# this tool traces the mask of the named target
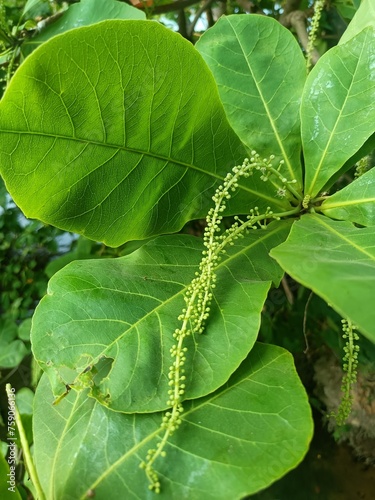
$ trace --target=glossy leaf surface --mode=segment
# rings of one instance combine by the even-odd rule
[[[320,210],[326,215],[332,218],[342,220],[346,220],[366,226],[375,225],[375,169],[373,168],[355,180],[343,189],[332,195],[325,201],[321,205]]]
[[[206,397],[186,403],[181,425],[166,447],[167,455],[155,464],[162,484],[161,498],[224,500],[238,500],[267,486],[298,464],[307,450],[312,433],[311,412],[305,392],[293,365],[292,356],[282,348],[263,344],[256,344],[249,357],[222,388]],[[35,462],[48,500],[64,498],[85,499],[88,491],[94,492],[96,499],[110,500],[119,498],[148,500],[155,499],[155,493],[149,491],[146,476],[139,466],[149,448],[155,446],[162,414],[126,415],[111,411],[90,398],[83,391],[78,394],[72,391],[58,406],[51,406],[53,396],[45,375],[36,391],[34,428],[35,438]]]
[[[278,247],[272,250],[271,254],[285,270],[289,274],[296,280],[312,290],[326,301],[344,318],[349,318],[370,340],[375,341],[375,310],[374,306],[375,286],[375,232],[373,227],[365,228],[358,228],[349,222],[333,221],[326,217],[317,215],[303,215],[300,220],[294,224],[287,240]]]
[[[301,97],[306,75],[305,61],[299,46],[292,34],[272,18],[255,15],[234,15],[222,18],[200,38],[197,47],[213,73],[219,89],[221,99],[232,127],[247,146],[263,156],[275,155],[279,160],[283,159],[285,163],[283,171],[289,180],[296,179],[301,183],[300,148],[300,125],[299,110]]]
[[[305,190],[311,197],[316,196],[329,180],[356,152],[375,131],[375,108],[373,104],[375,100],[375,31],[369,27],[345,44],[333,48],[321,57],[309,75],[303,95],[301,111],[303,147],[306,167]]]
[[[228,124],[211,74],[200,56],[189,42],[155,22],[143,21],[106,21],[91,26],[69,31],[46,42],[25,61],[14,76],[0,104],[0,168],[9,192],[27,216],[117,246],[126,241],[179,230],[187,220],[205,216],[212,202],[211,198],[215,188],[235,164],[242,163],[246,153],[238,138]],[[254,176],[241,185],[228,207],[229,213],[247,213],[252,206],[289,207],[288,201],[275,199],[275,189]]]
[[[177,318],[184,306],[183,294],[198,268],[203,248],[201,240],[193,237],[175,235],[156,239],[128,256],[116,259],[77,261],[67,266],[51,279],[47,295],[38,306],[33,319],[32,340],[34,356],[53,381],[53,389],[56,395],[64,393],[68,384],[75,388],[90,387],[92,396],[111,408],[123,412],[147,412],[165,409],[169,385],[168,372],[172,361],[170,350],[175,343],[172,334],[179,325]],[[218,280],[211,309],[211,314],[204,334],[185,339],[188,349],[186,367],[186,398],[193,398],[202,396],[220,387],[245,358],[256,340],[260,323],[260,314],[272,280],[279,282],[283,273],[281,269],[268,255],[269,249],[285,240],[291,225],[276,223],[267,230],[253,231],[229,251],[218,267]]]

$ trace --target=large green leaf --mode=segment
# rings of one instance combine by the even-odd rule
[[[348,27],[341,38],[338,44],[344,44],[368,26],[375,28],[375,5],[373,0],[360,0],[360,5]]]
[[[374,306],[375,288],[375,235],[374,228],[358,228],[349,222],[333,221],[326,217],[319,215],[306,214],[302,216],[300,220],[294,224],[287,240],[278,247],[271,250],[271,254],[279,263],[288,274],[301,283],[311,289],[325,300],[340,314],[345,318],[351,319],[370,340],[375,341],[375,310]]]
[[[38,306],[33,319],[32,340],[34,356],[53,381],[53,389],[56,395],[64,393],[66,384],[78,388],[90,385],[92,396],[113,409],[125,412],[144,412],[165,409],[169,385],[168,372],[172,361],[170,350],[175,342],[172,335],[179,324],[177,318],[184,306],[183,294],[193,277],[201,258],[202,241],[192,236],[177,235],[157,238],[130,255],[118,259],[77,261],[67,266],[51,279],[47,295]],[[259,328],[261,311],[272,280],[280,281],[283,271],[268,255],[269,249],[285,240],[290,224],[275,223],[267,230],[253,231],[228,252],[218,267],[218,285],[215,289],[211,315],[204,334],[185,339],[188,348],[186,367],[186,398],[193,398],[202,396],[216,389],[224,383],[247,355],[256,340]]]
[[[245,150],[227,122],[212,75],[193,46],[179,35],[154,22],[146,21],[106,21],[87,27],[79,28],[53,38],[38,49],[23,63],[13,78],[0,104],[0,168],[8,189],[16,202],[28,216],[115,246],[125,241],[178,230],[188,220],[206,215],[214,189],[232,167],[246,156]],[[227,208],[230,213],[244,213],[254,206],[288,207],[288,201],[275,199],[273,186],[254,176],[243,183]]]
[[[72,29],[93,24],[102,21],[112,19],[145,19],[146,17],[144,12],[129,5],[115,0],[85,0],[81,0],[80,2],[72,5],[59,17],[55,21],[48,24],[42,22],[39,33],[35,36],[27,40],[22,44],[21,49],[23,56],[27,56],[40,45],[48,40],[52,37]]]
[[[273,153],[279,160],[285,160],[284,174],[290,179],[301,181],[300,150],[300,124],[299,111],[302,92],[306,77],[306,68],[303,55],[293,35],[275,20],[264,16],[235,15],[222,18],[200,38],[197,47],[212,71],[217,82],[221,98],[230,123],[244,143],[250,148],[254,148],[262,155],[267,156]]]
[[[351,183],[346,187],[331,196],[321,204],[320,211],[331,218],[342,220],[346,220],[366,226],[375,225],[375,167],[370,170]]]
[[[167,456],[155,462],[162,484],[161,499],[218,500],[237,500],[266,487],[298,464],[307,450],[312,433],[312,420],[306,394],[294,368],[292,356],[280,347],[256,344],[249,357],[232,377],[229,382],[215,393],[201,399],[186,403],[181,426],[167,445]],[[154,447],[161,419],[161,414],[127,415],[111,411],[86,396],[85,392],[71,393],[57,406],[51,406],[52,393],[45,375],[39,385],[35,396],[34,431],[35,441],[34,454],[37,470],[48,500],[67,499],[85,499],[88,491],[99,500],[125,499],[152,500],[156,494],[149,491],[147,480],[139,465],[150,447]]]
[[[305,181],[305,192],[312,197],[316,196],[329,180],[356,152],[375,131],[375,81],[373,69],[375,65],[375,31],[369,27],[345,44],[333,48],[321,57],[309,75],[303,95],[301,111],[302,127],[302,136],[306,170]]]

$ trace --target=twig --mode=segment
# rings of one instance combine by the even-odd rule
[[[289,13],[283,20],[283,25],[286,27],[293,27],[303,48],[307,53],[309,46],[309,38],[308,33],[306,27],[306,21],[307,13],[301,10],[297,10]],[[311,53],[311,61],[314,66],[318,60],[320,56],[319,52],[314,48]]]
[[[209,8],[214,1],[215,0],[206,0],[203,4],[197,11],[193,20],[190,24],[187,30],[187,33],[190,38],[193,34],[194,30],[196,24],[203,13],[205,11]]]
[[[244,11],[245,12],[250,13],[254,13],[255,6],[253,2],[249,0],[237,0],[237,2],[236,2]]]
[[[309,350],[309,345],[307,335],[306,322],[307,324],[307,311],[311,300],[314,294],[312,291],[311,292],[306,303],[304,311],[303,324],[303,332],[305,340],[306,346],[305,350],[303,351],[305,355],[306,354],[307,354]]]
[[[208,25],[208,27],[212,27],[215,23],[214,17],[213,16],[213,12],[211,7],[210,7],[206,9],[206,14]]]
[[[182,8],[178,10],[178,20],[179,32],[184,38],[189,39],[190,39],[186,24],[186,18],[184,8],[183,10]]]
[[[283,12],[280,17],[279,21],[282,25],[286,26],[284,23],[285,20],[292,11],[299,10],[301,2],[301,0],[286,0],[282,3],[283,11]]]
[[[285,275],[284,275],[281,282],[283,288],[288,301],[292,306],[294,302],[294,298],[293,294],[290,289],[286,278]]]
[[[152,10],[153,14],[158,14],[170,12],[178,10],[183,9],[192,5],[195,4],[199,3],[199,0],[178,0],[165,5],[154,6]],[[144,5],[139,5],[139,3],[136,7],[142,10],[146,10]]]

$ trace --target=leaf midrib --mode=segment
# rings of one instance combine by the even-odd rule
[[[351,97],[350,93],[354,84],[355,79],[357,75],[358,67],[360,63],[364,49],[365,43],[362,44],[362,45],[360,54],[356,62],[349,88],[345,97],[344,101],[338,114],[333,128],[326,144],[326,146],[322,152],[321,158],[317,167],[316,168],[315,173],[313,177],[307,192],[311,196],[313,196],[313,190],[316,183],[321,172],[322,166],[328,152],[328,150],[335,136],[335,132],[341,120],[343,113],[348,101]],[[367,40],[367,35],[365,40]]]
[[[212,403],[214,400],[245,382],[250,380],[260,371],[275,363],[279,358],[285,356],[285,353],[280,353],[267,363],[263,364],[256,370],[251,372],[251,374],[240,379],[236,382],[230,385],[227,382],[227,387],[224,389],[219,389],[217,393],[213,395],[212,394],[198,399],[204,399],[201,403],[184,412],[181,418],[185,420],[188,415],[200,409],[204,406]],[[152,433],[135,445],[115,462],[100,476],[96,480],[95,482],[90,485],[88,489],[95,490],[101,482],[105,480],[110,474],[114,470],[122,464],[127,458],[135,453],[148,442],[159,434],[163,430],[159,427]]]
[[[107,354],[123,337],[139,327],[149,316],[158,315],[160,310],[165,307],[170,303],[182,296],[186,291],[191,282],[182,287],[179,291],[162,302],[144,315],[126,329],[123,333],[119,335],[98,354],[92,362],[94,364],[98,361],[100,357]],[[242,248],[235,254],[227,258],[217,265],[216,270],[217,271],[222,267],[226,267],[229,261],[234,259],[247,252],[256,245],[261,244],[269,238],[275,235],[279,231],[283,230],[284,226],[280,224],[272,231],[267,232],[263,237]],[[79,372],[74,382],[78,380],[81,375]],[[43,359],[38,361],[43,364]],[[263,280],[266,281],[271,282],[271,280]],[[54,368],[58,369],[60,365]],[[72,294],[76,292],[68,292]],[[158,280],[159,283],[162,280]],[[256,280],[257,282],[262,280]],[[82,290],[78,291],[82,293]]]
[[[321,207],[322,211],[323,211],[335,208],[341,208],[347,206],[356,205],[360,205],[370,203],[374,203],[375,201],[375,196],[371,198],[364,198],[349,200],[338,202],[340,201],[334,202],[330,202],[328,199],[327,202],[323,203]]]
[[[39,132],[12,130],[4,130],[0,129],[0,134],[31,135],[69,141],[73,141],[79,143],[107,148],[115,149],[118,151],[123,151],[137,154],[167,162],[186,168],[189,168],[219,181],[224,181],[224,176],[217,174],[214,172],[205,170],[195,165],[188,163],[166,156],[148,151],[143,151],[140,149],[97,141],[58,134],[49,134],[45,132]],[[261,192],[256,191],[240,184],[239,184],[238,188],[252,195],[265,200],[284,209],[285,205],[275,197],[268,196]]]
[[[348,237],[344,235],[335,229],[333,228],[323,220],[321,220],[325,217],[319,217],[312,215],[313,218],[337,237],[341,239],[346,242],[349,246],[354,248],[354,249],[370,258],[370,260],[375,262],[375,255],[372,254],[368,252],[362,247],[359,246],[353,241]]]
[[[292,180],[296,179],[293,168],[290,163],[289,158],[284,148],[283,143],[280,137],[267,103],[263,97],[263,94],[257,80],[254,75],[253,71],[249,62],[246,56],[245,50],[241,43],[239,38],[233,26],[228,18],[225,18],[232,29],[234,35],[237,40],[242,52],[247,65],[257,89],[260,98],[266,111],[271,126],[275,136],[277,142]]]

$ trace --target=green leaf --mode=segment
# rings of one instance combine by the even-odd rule
[[[0,176],[0,207],[5,207],[7,202],[7,191],[4,184],[3,180]]]
[[[375,28],[375,5],[373,0],[362,0],[359,7],[354,16],[348,27],[339,41],[339,46],[345,43],[355,36],[368,26]]]
[[[161,498],[224,500],[230,499],[237,500],[266,487],[298,464],[307,450],[312,433],[311,412],[304,389],[294,368],[292,356],[282,348],[269,345],[256,344],[250,355],[225,386],[209,396],[186,404],[181,426],[166,445],[167,456],[155,462],[162,484]],[[156,495],[149,491],[147,480],[139,465],[150,447],[154,447],[162,414],[126,415],[111,411],[86,396],[85,392],[71,393],[57,406],[51,406],[52,393],[45,375],[36,391],[34,423],[36,467],[47,498],[67,498],[84,499],[91,489],[98,500],[120,498],[150,500]]]
[[[21,18],[25,17],[29,12],[37,7],[39,7],[46,4],[48,0],[27,0],[27,1],[23,9]]]
[[[91,395],[114,410],[126,412],[147,412],[165,409],[169,386],[168,372],[172,361],[170,350],[175,342],[172,334],[179,325],[177,318],[184,307],[183,294],[198,268],[203,249],[202,240],[186,235],[178,235],[157,238],[128,256],[115,259],[74,262],[55,275],[50,282],[47,296],[38,305],[33,320],[32,340],[34,357],[51,378],[55,396],[65,393],[67,383],[77,389],[90,386]],[[272,280],[280,281],[283,273],[278,265],[273,265],[267,251],[286,238],[290,225],[275,223],[267,230],[253,231],[228,251],[218,267],[217,280],[210,317],[204,334],[186,338],[186,395],[188,399],[203,396],[222,385],[245,358],[255,342],[259,328],[261,311]]]
[[[0,321],[0,368],[11,368],[19,365],[25,355],[28,354],[28,350],[23,342],[17,338],[18,329],[16,324],[11,320]]]
[[[250,149],[254,149],[263,156],[275,155],[277,159],[285,161],[284,174],[290,179],[296,179],[300,184],[302,179],[300,160],[300,124],[299,111],[302,92],[306,77],[306,67],[303,55],[293,35],[274,19],[263,16],[234,15],[222,18],[200,38],[197,47],[212,71],[218,85],[220,95],[230,123],[241,139]]]
[[[271,255],[293,278],[312,290],[330,304],[342,317],[351,319],[370,340],[375,341],[375,310],[374,306],[375,286],[375,237],[374,228],[358,228],[347,222],[333,221],[324,216],[307,214],[302,216],[300,220],[294,224],[287,240],[278,247],[271,250]]]
[[[52,37],[78,27],[91,25],[105,20],[116,19],[137,19],[141,20],[146,18],[145,13],[141,10],[124,3],[114,0],[106,0],[104,3],[103,0],[81,0],[80,2],[72,5],[59,17],[53,22],[47,25],[44,20],[40,24],[40,32],[35,36],[25,41],[21,47],[21,52],[25,58],[34,50]]]
[[[356,12],[356,8],[353,4],[353,0],[335,0],[334,5],[334,6],[338,11],[341,16],[349,20],[351,20],[355,14]]]
[[[372,168],[371,170],[362,175],[344,188],[331,196],[323,202],[319,210],[326,215],[332,218],[342,220],[346,220],[366,226],[375,225],[375,168]]]
[[[316,196],[326,183],[365,142],[375,132],[375,81],[373,69],[375,65],[375,31],[371,28],[367,28],[346,44],[332,48],[320,58],[308,77],[303,95],[301,111],[302,127],[302,135],[306,174],[305,179],[305,191],[312,197]]]
[[[78,238],[77,247],[73,250],[64,254],[48,263],[45,269],[46,275],[50,278],[58,271],[74,260],[81,260],[86,259],[95,258],[95,255],[91,253],[94,243],[86,238],[82,236]]]
[[[18,327],[18,338],[24,341],[29,342],[30,340],[30,336],[32,319],[30,318],[26,318],[28,319],[23,320],[21,324]]]
[[[10,194],[27,216],[117,247],[126,241],[179,230],[186,221],[205,216],[212,202],[213,191],[235,164],[242,163],[246,155],[245,150],[227,122],[212,75],[193,46],[179,35],[152,21],[106,21],[98,24],[69,31],[46,42],[25,61],[14,76],[0,104],[0,168]],[[252,206],[290,207],[288,201],[275,199],[273,186],[263,183],[256,174],[243,183],[228,205],[229,213],[247,213]]]

